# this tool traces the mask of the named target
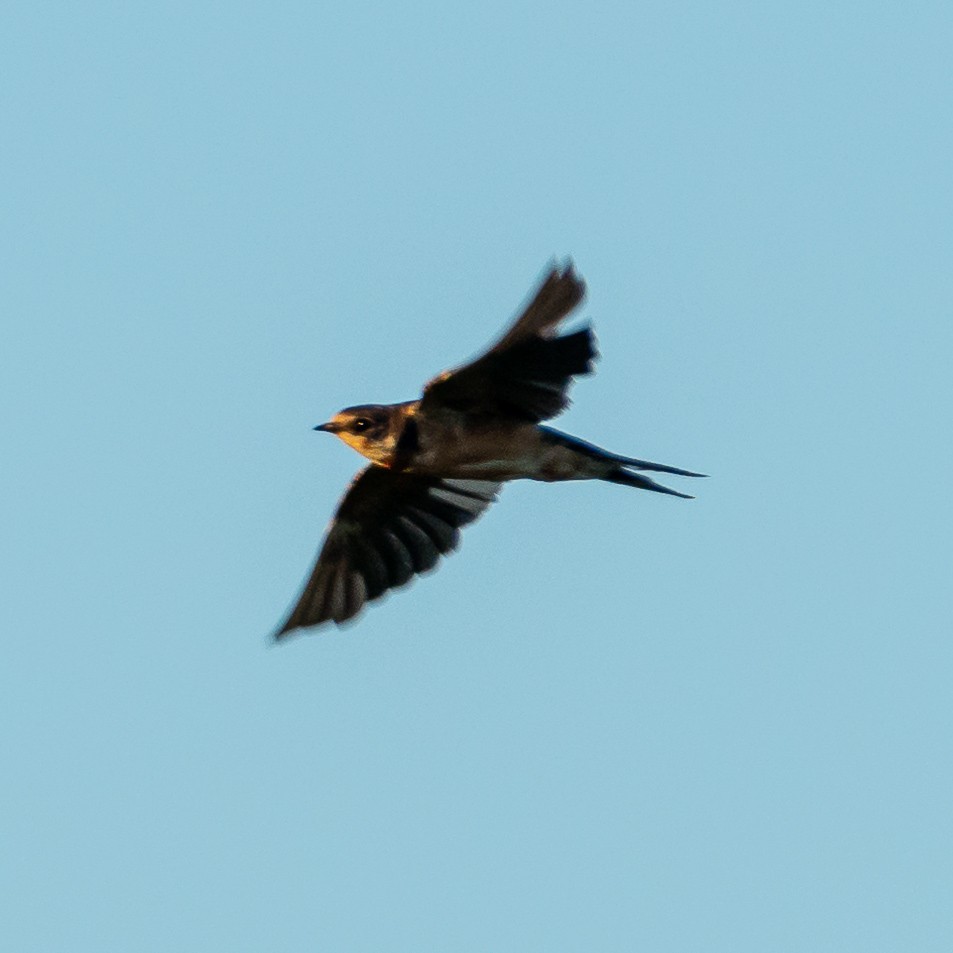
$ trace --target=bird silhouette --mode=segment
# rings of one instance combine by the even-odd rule
[[[458,544],[460,528],[475,520],[495,500],[503,482],[524,478],[541,481],[601,480],[685,498],[691,497],[654,482],[644,471],[699,478],[702,474],[610,452],[541,424],[566,409],[571,379],[591,372],[597,355],[591,326],[560,335],[559,326],[585,297],[585,286],[569,261],[551,267],[525,307],[496,343],[471,362],[431,379],[419,400],[387,405],[371,404],[348,407],[313,429],[333,434],[372,462],[353,479],[333,518],[311,574],[295,604],[275,635],[278,640],[299,629],[349,621],[368,603],[429,570]]]

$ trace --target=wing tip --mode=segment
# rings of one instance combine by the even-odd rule
[[[269,642],[274,645],[280,644],[286,641],[293,636],[302,632],[306,625],[288,618],[279,628],[272,632],[268,638]]]
[[[587,291],[585,280],[578,274],[575,264],[571,256],[567,256],[561,260],[554,256],[550,260],[549,268],[540,284],[540,290],[551,282],[554,290],[558,289],[560,293],[565,295],[567,301],[573,301],[567,307],[567,313],[575,308],[583,299]]]

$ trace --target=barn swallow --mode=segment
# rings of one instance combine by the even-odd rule
[[[387,405],[370,404],[348,407],[314,430],[331,433],[372,462],[353,479],[332,520],[311,575],[290,614],[275,635],[279,639],[297,629],[350,620],[370,602],[428,570],[458,545],[459,529],[476,519],[496,498],[503,482],[523,478],[547,482],[596,479],[691,499],[648,478],[643,470],[698,478],[703,474],[615,454],[540,424],[568,407],[567,388],[575,376],[591,373],[596,355],[592,326],[558,335],[559,325],[582,301],[586,288],[569,261],[561,267],[554,265],[514,322],[490,348],[475,360],[430,380],[419,400]]]

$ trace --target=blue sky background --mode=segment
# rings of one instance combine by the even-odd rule
[[[7,4],[0,25],[4,461],[0,499],[4,550],[0,930],[10,951],[122,951],[945,951],[953,947],[953,757],[951,543],[953,242],[953,11],[947,3],[666,4],[31,3]],[[558,425],[607,448],[711,473],[692,503],[606,485],[512,485],[439,572],[372,608],[354,628],[270,646],[266,639],[295,595],[358,456],[309,428],[345,404],[413,398],[429,376],[472,355],[501,329],[552,255],[572,255],[585,279],[604,360]]]

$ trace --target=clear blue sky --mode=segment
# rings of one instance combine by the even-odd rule
[[[953,11],[948,3],[669,4],[51,3],[8,3],[0,21],[4,465],[0,498],[4,551],[0,933],[17,953],[144,951],[723,951],[727,952],[953,950],[953,524],[950,501],[953,316]],[[295,595],[358,456],[309,428],[348,403],[412,399],[429,376],[470,356],[501,329],[552,255],[572,255],[585,279],[603,358],[558,426],[611,449],[711,473],[690,502],[605,485],[513,484],[437,573],[374,607],[352,628],[271,647],[266,639]]]

